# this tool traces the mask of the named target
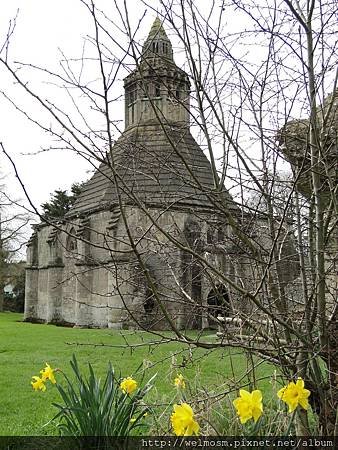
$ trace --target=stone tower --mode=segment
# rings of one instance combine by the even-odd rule
[[[150,121],[158,121],[174,123],[183,126],[188,126],[189,122],[189,94],[190,84],[187,74],[174,64],[172,45],[165,32],[160,20],[156,18],[148,37],[143,46],[142,52],[142,56],[137,69],[132,72],[124,81],[125,91],[125,120],[126,128],[137,125],[146,123]]]
[[[169,328],[169,320],[181,328],[200,327],[208,323],[202,312],[202,307],[208,303],[212,309],[216,301],[211,286],[212,282],[191,252],[206,255],[210,263],[230,274],[233,269],[223,253],[212,250],[214,243],[224,240],[228,231],[225,219],[219,216],[214,205],[219,204],[233,209],[231,198],[224,188],[214,187],[217,183],[208,160],[190,133],[189,122],[190,85],[188,75],[175,64],[172,46],[160,21],[157,17],[142,48],[142,54],[135,70],[125,78],[125,130],[116,142],[106,160],[86,184],[73,207],[63,221],[53,226],[42,224],[38,225],[28,247],[25,316],[26,320],[69,323],[79,326],[111,327],[116,328],[135,326],[147,328]],[[223,286],[222,293],[227,308],[231,309],[229,292]]]

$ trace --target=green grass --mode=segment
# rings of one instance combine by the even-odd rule
[[[231,387],[235,388],[249,380],[244,375],[250,365],[244,353],[238,350],[226,348],[210,351],[202,349],[191,349],[175,342],[165,343],[153,346],[149,344],[157,338],[149,333],[137,331],[121,331],[66,328],[47,325],[24,323],[20,314],[8,313],[0,313],[0,383],[1,388],[0,415],[0,436],[57,434],[54,424],[43,427],[57,411],[50,403],[59,399],[57,391],[51,384],[45,393],[33,391],[30,385],[32,375],[37,375],[47,362],[54,368],[60,368],[68,374],[71,374],[69,362],[74,352],[81,368],[86,368],[89,361],[97,373],[104,377],[106,373],[108,362],[112,363],[116,373],[125,376],[133,375],[139,381],[144,368],[145,381],[157,372],[155,387],[148,397],[148,402],[164,405],[175,400],[175,390],[172,383],[175,375],[180,372],[189,380],[192,391],[201,393],[205,390],[215,393],[225,392]],[[274,368],[264,363],[259,364],[255,374],[258,389],[268,388],[269,380]],[[126,341],[137,346],[133,348],[126,345]],[[216,340],[211,335],[208,340]],[[134,373],[141,366],[138,373]],[[170,337],[170,333],[165,334]]]

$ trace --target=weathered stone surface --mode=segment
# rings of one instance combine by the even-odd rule
[[[26,303],[25,318],[29,320],[75,325],[81,327],[108,327],[117,329],[135,327],[165,329],[170,319],[178,328],[209,326],[205,307],[211,288],[211,281],[195,256],[191,255],[185,248],[205,256],[210,264],[235,277],[235,270],[225,254],[215,249],[221,235],[214,230],[214,222],[220,222],[215,205],[219,204],[235,210],[231,197],[224,188],[216,189],[210,163],[192,136],[189,129],[189,82],[187,74],[175,65],[171,44],[161,24],[157,18],[143,47],[143,55],[136,69],[125,79],[126,115],[126,129],[114,146],[106,161],[86,184],[72,209],[68,213],[65,221],[54,226],[41,224],[37,228],[28,252]],[[168,234],[177,240],[182,248],[170,242]],[[221,239],[225,239],[229,230],[222,233]],[[213,250],[206,252],[207,245]]]
[[[319,151],[319,156],[318,161],[314,162],[311,158],[310,133],[311,125],[310,119],[303,119],[288,121],[283,128],[279,131],[277,136],[281,150],[296,171],[300,170],[301,172],[297,185],[298,190],[306,197],[311,197],[312,191],[311,174],[314,172],[320,173],[323,197],[324,199],[327,192],[327,200],[329,201],[331,192],[337,184],[338,176],[338,88],[336,91],[326,97],[322,104],[317,108],[316,113],[317,118],[315,131],[316,137],[316,145]]]
[[[212,202],[219,202],[228,199],[228,207],[232,207],[230,197],[224,189],[221,193],[215,189],[210,163],[191,135],[189,129],[152,124],[135,127],[123,134],[114,146],[110,160],[100,166],[99,170],[85,186],[74,206],[68,214],[69,217],[111,205],[118,204],[118,195],[124,204],[148,206],[177,209],[183,207],[200,207],[212,210]]]

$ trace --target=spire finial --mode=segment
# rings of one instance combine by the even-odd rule
[[[143,46],[142,53],[143,58],[158,56],[168,59],[173,61],[173,55],[172,46],[170,41],[164,29],[163,24],[159,16],[157,15],[150,30],[149,34]]]

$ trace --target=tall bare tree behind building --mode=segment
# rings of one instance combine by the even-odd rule
[[[24,247],[27,240],[27,233],[30,231],[26,228],[29,222],[29,215],[26,211],[22,212],[22,208],[18,206],[17,202],[10,198],[6,192],[3,184],[0,188],[0,311],[3,311],[4,293],[4,289],[5,285],[10,283],[11,277],[9,266],[10,262],[17,260],[22,259],[24,255]]]

